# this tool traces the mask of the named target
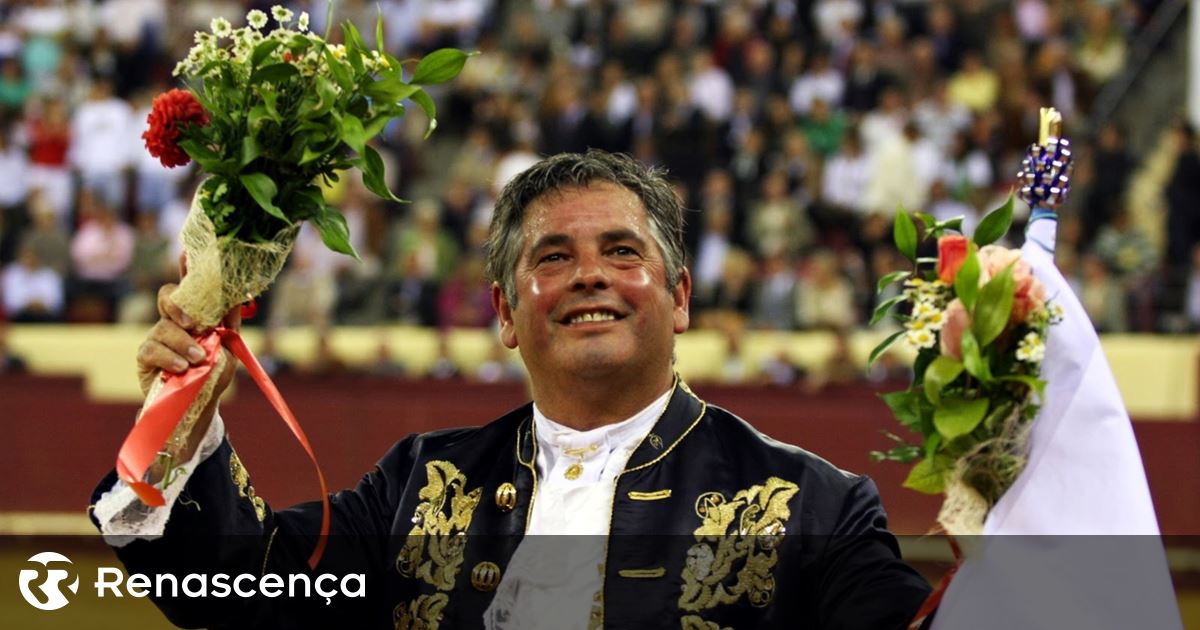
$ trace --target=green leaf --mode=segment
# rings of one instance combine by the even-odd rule
[[[972,320],[972,328],[981,348],[985,347],[1003,332],[1008,322],[1012,310],[1014,285],[1013,280],[1013,265],[1009,265],[1000,273],[995,276],[980,290]]]
[[[955,380],[962,372],[964,368],[962,363],[946,355],[938,355],[924,372],[924,393],[928,400],[935,405],[941,405],[941,391]]]
[[[224,160],[216,153],[203,143],[197,140],[187,139],[178,142],[179,146],[198,164],[207,172],[214,174],[231,175],[236,168],[236,164]]]
[[[383,198],[394,201],[403,201],[391,192],[385,181],[384,164],[381,157],[375,149],[368,145],[364,147],[364,151],[356,163],[362,171],[364,184],[370,191]]]
[[[934,425],[945,440],[952,440],[958,437],[968,434],[976,428],[983,419],[987,411],[989,403],[987,399],[977,399],[943,398],[941,406],[934,410]]]
[[[889,286],[899,280],[908,278],[912,273],[909,271],[894,271],[880,278],[877,284],[877,293],[881,293]]]
[[[922,395],[919,391],[908,390],[904,391],[880,394],[880,398],[886,403],[900,424],[914,431],[918,431],[921,420],[919,405],[919,399]]]
[[[414,72],[411,83],[419,85],[429,85],[443,83],[452,79],[460,73],[470,55],[460,50],[451,48],[443,48],[430,53],[421,59]]]
[[[879,304],[875,309],[868,325],[873,326],[883,319],[894,306],[906,298],[902,295],[897,295]]]
[[[266,212],[290,225],[291,221],[286,216],[273,202],[277,192],[276,184],[266,175],[262,173],[247,173],[239,175],[239,180],[253,198]]]
[[[944,490],[946,476],[953,466],[954,459],[944,455],[939,455],[932,458],[924,458],[914,466],[902,486],[926,494],[941,494]]]
[[[410,98],[422,108],[428,118],[428,126],[424,137],[427,138],[432,134],[437,125],[436,112],[436,107],[431,97],[425,91],[421,90],[412,94]]]
[[[367,84],[363,89],[364,94],[382,103],[395,104],[409,97],[420,90],[419,86],[405,84],[391,78],[383,78]]]
[[[375,39],[376,49],[381,55],[385,53],[384,24],[383,14],[381,9],[377,4],[377,18],[375,28]]]
[[[240,166],[245,167],[262,154],[262,149],[257,140],[253,134],[248,134],[243,137],[241,152]]]
[[[901,207],[896,214],[894,226],[894,240],[897,248],[904,256],[910,260],[914,260],[916,256],[917,238],[917,230],[912,220],[906,211]]]
[[[361,259],[350,242],[350,236],[347,223],[343,215],[333,208],[326,206],[313,217],[312,222],[319,232],[324,243],[333,251],[351,256],[357,260]]]
[[[293,64],[287,63],[275,63],[257,69],[252,75],[249,82],[253,84],[266,82],[279,83],[292,77],[299,75],[299,71]]]
[[[988,363],[982,355],[980,347],[972,330],[964,330],[961,341],[961,350],[963,358],[963,364],[968,373],[985,383],[991,382],[992,376]]]
[[[986,215],[976,228],[973,240],[980,247],[993,243],[1003,237],[1008,231],[1012,223],[1014,198],[1011,192],[1004,204]]]
[[[924,223],[927,229],[931,230],[935,228],[937,224],[936,219],[931,215],[927,213],[921,212],[916,212],[915,215],[917,219]]]
[[[968,244],[968,252],[963,264],[955,276],[954,283],[955,293],[969,313],[974,309],[979,288],[978,284],[981,270],[976,250],[974,245]]]
[[[873,365],[890,347],[903,338],[907,331],[901,330],[892,334],[871,351],[868,361],[867,368],[870,369]]]
[[[366,45],[354,24],[349,21],[345,21],[342,25],[343,32],[348,61],[357,74],[362,74],[364,70],[362,58],[362,51],[366,49]]]
[[[935,226],[935,230],[953,230],[961,233],[964,217],[960,216],[938,222]]]
[[[340,131],[341,139],[357,153],[362,153],[367,139],[363,125],[360,119],[348,113],[343,115],[340,125]]]
[[[1040,398],[1044,396],[1046,381],[1029,375],[1020,375],[1014,374],[996,377],[995,380],[1000,381],[1021,383],[1027,386],[1037,393]]]
[[[258,68],[262,62],[274,51],[280,46],[281,42],[275,39],[266,39],[255,46],[251,56],[251,68]]]
[[[332,74],[335,80],[344,90],[353,88],[353,78],[349,70],[343,62],[337,58],[327,46],[323,51],[327,66]]]

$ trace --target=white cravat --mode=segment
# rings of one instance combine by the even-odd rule
[[[538,450],[536,462],[539,476],[527,533],[513,556],[483,620],[487,629],[587,629],[592,608],[603,585],[603,562],[617,478],[630,457],[664,411],[672,391],[668,391],[627,420],[588,431],[577,431],[548,419],[534,404],[534,421]],[[581,466],[578,476],[566,474],[572,466]]]

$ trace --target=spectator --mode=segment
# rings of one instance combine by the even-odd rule
[[[65,103],[57,99],[49,99],[41,102],[41,108],[31,108],[27,117],[24,139],[29,152],[29,189],[40,189],[47,208],[54,212],[64,229],[71,229],[70,213],[74,195],[74,188],[67,158],[71,145],[70,119]]]
[[[761,278],[757,285],[751,313],[751,325],[756,328],[774,330],[792,330],[795,326],[795,311],[797,278],[793,264],[780,252],[766,257]]]
[[[734,85],[727,72],[713,62],[712,55],[709,51],[698,51],[692,55],[691,79],[688,86],[691,102],[704,116],[711,123],[721,123],[729,118],[733,111]]]
[[[70,241],[55,213],[48,208],[42,191],[38,189],[30,193],[28,206],[33,221],[29,230],[23,234],[20,247],[29,246],[35,253],[38,259],[51,268],[62,277],[66,277],[71,264],[70,251]]]
[[[840,330],[853,328],[857,323],[858,318],[854,300],[854,291],[848,280],[838,273],[836,260],[832,252],[825,250],[819,250],[810,256],[799,281],[794,307],[796,320],[801,327]]]
[[[21,249],[18,259],[4,269],[0,283],[0,292],[3,296],[5,314],[10,321],[21,323],[53,322],[61,319],[64,303],[63,278],[57,273],[39,260],[33,247],[26,246]]]
[[[1098,255],[1089,254],[1083,257],[1080,300],[1093,324],[1098,332],[1121,332],[1127,330],[1125,297],[1119,282],[1111,276],[1108,268]]]
[[[79,310],[74,316],[87,321],[110,321],[114,314],[117,301],[127,290],[127,272],[132,259],[135,236],[132,229],[117,218],[112,209],[85,191],[81,196],[81,214],[83,223],[71,242],[71,255],[73,266],[74,287],[70,293]]]
[[[826,159],[838,151],[842,144],[842,138],[845,134],[849,124],[844,112],[832,110],[823,100],[818,99],[813,101],[809,116],[805,118],[801,126],[804,132],[809,147],[822,159]]]
[[[1000,86],[996,73],[986,67],[979,51],[967,51],[962,58],[961,68],[951,78],[947,88],[950,101],[961,105],[976,113],[988,112],[996,105]]]
[[[129,163],[129,138],[134,135],[133,113],[129,103],[114,96],[111,80],[101,77],[95,79],[88,101],[79,106],[71,121],[71,136],[73,140],[70,151],[70,162],[79,171],[83,188],[93,193],[110,208],[123,209],[126,201],[126,187],[123,172]]]
[[[14,57],[0,58],[0,120],[6,120],[10,117],[22,111],[32,92],[32,85],[25,75],[19,60]]]
[[[842,222],[851,221],[853,215],[866,211],[864,194],[870,175],[870,161],[862,149],[858,133],[852,132],[843,136],[839,151],[827,161],[822,179],[821,199],[826,208],[834,211],[836,215],[844,217]]]
[[[486,278],[483,261],[475,257],[469,257],[461,261],[440,289],[438,311],[439,309],[438,327],[442,329],[455,328],[484,328],[490,325],[495,315],[491,302],[491,285]]]
[[[765,256],[778,251],[793,257],[814,241],[813,228],[804,209],[788,192],[786,172],[780,171],[773,171],[764,178],[760,199],[752,207],[749,214],[749,234],[758,254]]]
[[[1124,67],[1127,51],[1125,42],[1113,23],[1112,11],[1109,7],[1101,5],[1089,5],[1086,10],[1085,34],[1076,51],[1075,59],[1076,63],[1090,83],[1090,88],[1092,92],[1111,79]]]
[[[796,79],[790,90],[789,99],[793,111],[800,116],[807,115],[811,110],[813,101],[820,99],[833,106],[840,106],[845,88],[845,79],[831,64],[829,53],[821,51],[815,54],[807,71]]]
[[[164,283],[177,277],[177,259],[169,258],[170,242],[158,230],[157,214],[141,213],[137,217],[134,247],[128,275],[130,292],[122,299],[117,316],[118,323],[135,323],[144,324],[153,323],[157,318],[157,290]]]

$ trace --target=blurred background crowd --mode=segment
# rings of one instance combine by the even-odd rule
[[[1186,124],[1137,115],[1144,99],[1170,100],[1169,90],[1139,90],[1131,74],[1148,72],[1139,54],[1171,55],[1168,37],[1139,52],[1138,43],[1168,0],[955,0],[618,0],[339,0],[334,18],[355,20],[371,46],[377,9],[384,13],[386,48],[401,60],[447,45],[478,51],[458,81],[435,92],[441,125],[429,140],[421,141],[426,122],[419,112],[391,125],[376,142],[389,165],[393,189],[413,203],[385,204],[351,177],[326,194],[347,215],[361,263],[326,251],[318,236],[305,228],[287,269],[260,305],[259,320],[273,327],[401,323],[448,329],[491,326],[493,318],[481,247],[498,188],[540,156],[592,147],[625,152],[667,169],[689,211],[687,239],[694,282],[693,323],[730,331],[823,329],[845,333],[865,326],[876,301],[874,282],[903,263],[889,243],[897,206],[945,218],[964,214],[966,230],[1006,198],[1026,147],[1037,135],[1038,106],[1053,105],[1063,112],[1078,153],[1074,191],[1060,221],[1058,260],[1100,331],[1183,332],[1200,327],[1200,163],[1195,136]],[[145,152],[140,137],[152,97],[176,85],[171,70],[215,15],[240,24],[249,8],[269,9],[275,1],[25,0],[0,3],[0,287],[4,317],[13,322],[152,322],[156,287],[178,278],[178,232],[198,179],[193,168],[165,169]],[[325,1],[282,3],[311,14],[315,32],[324,31]],[[1158,103],[1178,122],[1180,103]]]

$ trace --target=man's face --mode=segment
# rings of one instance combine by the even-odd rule
[[[689,319],[690,277],[685,270],[675,288],[668,291],[663,253],[652,235],[646,211],[635,193],[609,182],[548,193],[527,207],[522,228],[523,242],[515,273],[517,305],[510,304],[497,284],[493,289],[493,300],[501,325],[501,339],[508,348],[519,348],[533,381],[571,377],[601,377],[621,371],[622,375],[655,378],[657,370],[670,369],[674,335],[687,330]]]

